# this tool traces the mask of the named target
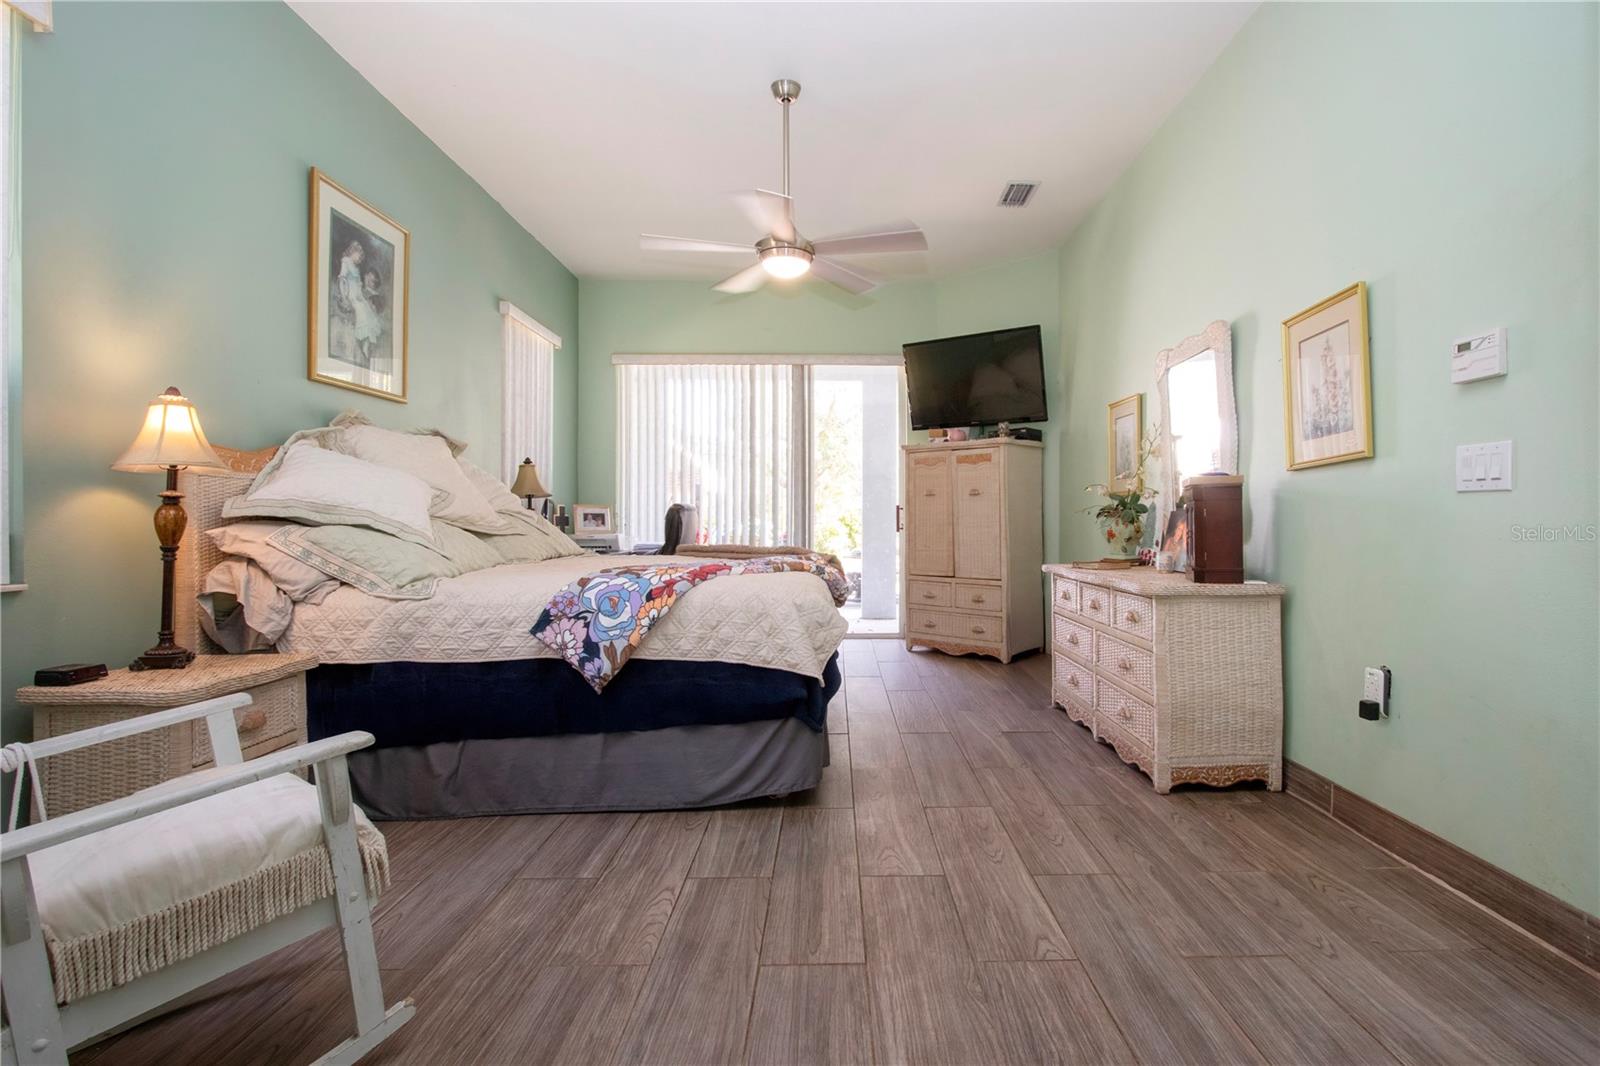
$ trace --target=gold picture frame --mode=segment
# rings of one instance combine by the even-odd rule
[[[1283,321],[1283,368],[1286,465],[1291,471],[1374,456],[1370,359],[1366,284],[1359,282]]]
[[[1114,492],[1125,492],[1132,486],[1133,476],[1138,464],[1140,446],[1143,438],[1143,393],[1136,393],[1107,404],[1108,473],[1107,484]]]
[[[308,283],[308,379],[403,403],[407,402],[409,322],[410,233],[403,227],[313,166],[310,171],[310,223]]]

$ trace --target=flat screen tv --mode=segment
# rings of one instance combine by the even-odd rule
[[[938,428],[1046,421],[1047,416],[1040,326],[1034,325],[907,344],[902,346],[908,385],[912,428],[919,430]]]

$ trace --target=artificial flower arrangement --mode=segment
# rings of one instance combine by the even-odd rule
[[[1103,483],[1090,484],[1084,491],[1103,496],[1107,502],[1097,507],[1084,508],[1085,513],[1093,513],[1099,521],[1112,558],[1136,558],[1144,533],[1144,522],[1151,509],[1149,502],[1157,495],[1156,489],[1146,487],[1146,468],[1150,460],[1159,456],[1159,431],[1153,431],[1140,442],[1137,462],[1124,488],[1120,489]]]

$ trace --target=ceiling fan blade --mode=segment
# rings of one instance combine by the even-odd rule
[[[820,256],[814,256],[811,263],[811,273],[823,280],[827,281],[856,295],[860,295],[879,287],[880,281],[854,268],[848,268],[843,265]]]
[[[781,242],[794,242],[796,235],[793,218],[793,199],[783,194],[762,189],[736,193],[734,197],[754,225],[765,235],[770,235]]]
[[[898,222],[854,233],[837,235],[812,242],[815,253],[828,255],[925,251],[928,247],[926,238],[922,231],[911,222]]]
[[[748,254],[753,251],[753,245],[675,237],[650,234],[642,234],[640,238],[640,246],[642,250],[676,252],[686,251],[693,252],[715,252],[720,253],[735,252]]]
[[[731,294],[741,294],[755,291],[764,285],[768,276],[759,261],[725,279],[713,287],[714,291]]]

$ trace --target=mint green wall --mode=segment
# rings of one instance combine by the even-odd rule
[[[577,284],[573,276],[286,7],[278,4],[69,4],[57,4],[55,34],[19,33],[23,296],[21,427],[26,592],[3,597],[3,665],[7,694],[40,666],[78,659],[123,664],[155,640],[160,572],[151,524],[159,477],[112,473],[106,467],[130,441],[149,398],[174,383],[196,400],[213,443],[264,446],[351,405],[386,425],[437,425],[472,442],[468,456],[492,467],[499,462],[502,297],[510,299],[562,335],[567,345],[557,356],[555,492],[568,498],[575,487]],[[316,165],[411,229],[410,404],[401,405],[306,380],[308,169]],[[6,736],[22,723],[8,713]]]
[[[896,354],[906,342],[1017,325],[1041,324],[1052,403],[1059,374],[1057,258],[1054,253],[945,278],[889,284],[864,297],[853,297],[818,283],[769,287],[744,297],[714,293],[706,282],[580,280],[581,379],[579,389],[581,445],[578,467],[579,495],[584,502],[613,502],[616,484],[614,354]],[[1056,524],[1053,467],[1046,491],[1047,544],[1054,543]]]
[[[1288,585],[1285,659],[1289,757],[1592,913],[1600,912],[1600,686],[1597,682],[1597,547],[1593,538],[1519,543],[1516,527],[1597,523],[1597,83],[1595,5],[1264,5],[1061,252],[1062,336],[1069,379],[1063,491],[1069,497],[1104,466],[1104,402],[1140,389],[1152,395],[1154,355],[1219,317],[1233,323],[1243,471],[1249,495],[1248,570]],[[1360,279],[1369,283],[1376,458],[1292,473],[1284,470],[1280,320]],[[1509,494],[1456,495],[1451,482],[1456,443],[1515,439],[1516,490]],[[1501,325],[1509,328],[1510,377],[1462,386],[1449,384],[1447,351],[1455,337]],[[1361,666],[1393,668],[1393,719],[1381,725],[1356,718]],[[1068,512],[1066,555],[1094,551],[1092,523]]]

